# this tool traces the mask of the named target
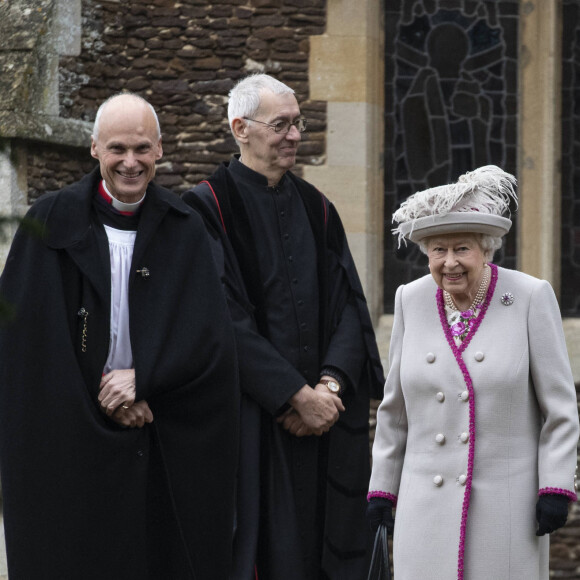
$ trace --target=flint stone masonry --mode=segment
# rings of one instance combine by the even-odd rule
[[[59,159],[63,165],[73,156],[70,147],[83,148],[88,156],[92,123],[99,104],[110,95],[123,91],[135,92],[147,98],[158,111],[163,134],[164,158],[174,169],[158,171],[157,182],[179,193],[196,184],[237,149],[227,122],[227,94],[237,80],[251,72],[267,72],[292,86],[310,123],[300,151],[297,170],[300,175],[303,165],[322,165],[325,158],[326,103],[309,100],[308,63],[311,34],[323,34],[326,23],[324,0],[270,2],[251,2],[242,6],[239,1],[177,3],[172,1],[97,2],[93,0],[16,0],[0,1],[0,67],[11,74],[0,75],[0,94],[5,96],[0,105],[0,137],[14,138],[37,143],[27,158],[27,193],[30,202],[46,191],[61,187],[80,177],[59,169]]]
[[[325,159],[326,102],[309,100],[308,67],[310,36],[323,33],[326,25],[325,1],[321,0],[288,0],[271,2],[226,0],[212,3],[196,1],[185,4],[161,0],[155,2],[139,0],[128,3],[83,0],[81,53],[78,57],[60,57],[60,117],[92,122],[98,105],[111,94],[126,90],[138,93],[151,102],[158,112],[163,135],[164,156],[156,178],[158,183],[179,193],[195,185],[237,150],[227,122],[227,94],[237,80],[251,72],[264,72],[272,74],[295,89],[303,112],[310,122],[299,153],[297,172],[301,174],[303,165],[322,165]],[[29,159],[29,196],[34,199],[45,190],[47,184],[65,184],[66,176],[60,174],[56,159],[50,168],[45,166],[42,154]]]
[[[78,54],[80,47],[80,0],[1,0],[0,5],[0,94],[0,111],[17,111],[21,114],[32,116],[37,114],[58,115],[58,54]]]
[[[54,145],[86,146],[90,132],[90,125],[83,121],[59,117],[58,64],[60,54],[78,54],[80,47],[80,0],[0,0],[0,186],[0,211],[5,215],[22,215],[28,204],[28,142],[45,143],[48,150]],[[7,250],[6,243],[0,247],[0,264],[4,263]]]

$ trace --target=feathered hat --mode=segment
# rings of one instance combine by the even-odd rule
[[[402,240],[409,239],[415,243],[428,236],[451,233],[475,232],[501,237],[508,233],[512,224],[511,220],[503,215],[509,212],[510,199],[514,200],[517,207],[517,196],[514,189],[517,182],[514,176],[493,165],[488,165],[466,173],[459,178],[457,183],[432,188],[412,194],[393,215],[393,221],[399,225],[392,232],[398,235],[399,247]]]

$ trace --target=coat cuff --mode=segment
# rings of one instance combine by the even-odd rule
[[[572,491],[567,490],[560,488],[547,487],[539,490],[538,495],[539,496],[552,494],[553,495],[562,495],[568,498],[569,501],[577,501],[578,498],[576,493]]]
[[[396,495],[387,492],[379,491],[370,491],[367,495],[367,501],[370,501],[371,498],[380,498],[387,499],[393,502],[393,507],[396,507],[398,498]]]
[[[347,375],[335,367],[329,366],[325,366],[319,373],[321,377],[325,375],[329,376],[335,379],[340,384],[341,388],[341,394],[343,394],[346,389],[349,385],[349,380]]]

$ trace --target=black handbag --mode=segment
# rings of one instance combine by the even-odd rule
[[[381,523],[378,528],[376,533],[371,561],[367,580],[392,580],[390,565],[387,527]]]

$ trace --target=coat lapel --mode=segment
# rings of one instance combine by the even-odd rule
[[[154,184],[150,183],[147,190],[147,194],[142,207],[142,214],[139,221],[138,231],[135,242],[132,261],[130,281],[129,280],[130,287],[138,274],[145,276],[149,268],[146,255],[147,249],[168,211],[172,210],[185,215],[192,211],[177,195]]]
[[[44,232],[43,237],[47,246],[53,249],[66,251],[103,300],[108,300],[110,292],[110,261],[105,232],[102,226],[94,219],[92,211],[92,200],[101,177],[99,169],[97,168],[77,183],[53,195],[52,204],[47,214],[43,227]],[[71,221],[71,216],[76,216]]]

